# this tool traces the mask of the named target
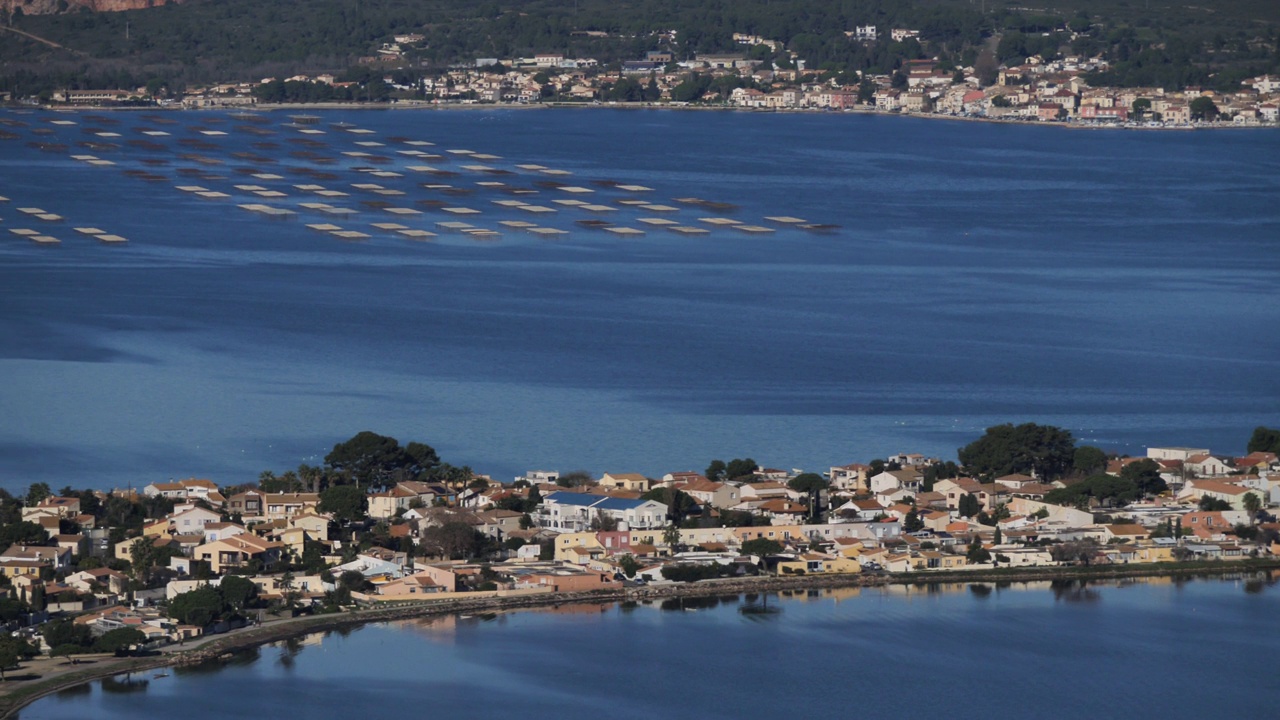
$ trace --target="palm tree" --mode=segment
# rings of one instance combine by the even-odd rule
[[[1243,498],[1243,507],[1251,516],[1255,516],[1261,509],[1261,501],[1257,494],[1251,492],[1245,494]]]
[[[320,489],[320,480],[322,475],[321,468],[314,466],[310,466],[304,463],[298,466],[297,474],[307,486],[310,492],[314,493],[318,493]]]

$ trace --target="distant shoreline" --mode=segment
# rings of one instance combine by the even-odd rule
[[[66,689],[120,674],[151,671],[167,667],[197,665],[239,652],[311,634],[378,623],[466,613],[506,612],[565,605],[660,601],[669,599],[859,587],[986,583],[1001,584],[1052,581],[1101,581],[1158,577],[1212,577],[1280,570],[1280,559],[1249,559],[1238,560],[1121,565],[1011,568],[889,574],[863,574],[751,577],[613,590],[452,600],[295,618],[215,636],[196,642],[191,650],[138,658],[105,658],[96,662],[94,667],[62,674],[27,686],[11,686],[9,681],[0,684],[0,720],[8,720],[33,702]]]
[[[387,104],[331,102],[307,103],[264,103],[240,106],[236,105],[202,107],[54,105],[24,106],[10,104],[9,108],[26,109],[36,108],[56,112],[137,112],[141,111],[160,112],[249,112],[358,110],[363,111],[463,111],[574,109],[608,109],[637,111],[652,110],[747,113],[756,114],[843,115],[910,118],[918,119],[1059,128],[1078,130],[1163,131],[1232,130],[1278,130],[1280,124],[1259,124],[1209,123],[1169,126],[1124,125],[1075,121],[1042,121],[1018,118],[949,115],[936,113],[902,113],[863,107],[841,110],[814,108],[759,108],[732,106],[678,105],[666,103],[553,102],[539,103],[452,103],[436,104],[425,101],[401,101]]]

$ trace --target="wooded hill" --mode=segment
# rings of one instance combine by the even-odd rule
[[[731,37],[738,32],[780,41],[806,61],[809,68],[833,73],[867,71],[889,74],[909,58],[938,56],[945,65],[971,65],[990,40],[1001,61],[1019,62],[1029,54],[1105,54],[1115,65],[1099,82],[1116,85],[1208,85],[1230,90],[1244,77],[1280,70],[1280,4],[1272,0],[1215,0],[1210,9],[1162,0],[1047,0],[1044,11],[1010,10],[1002,0],[555,0],[276,0],[189,0],[185,3],[135,11],[10,17],[11,26],[49,43],[8,32],[0,46],[0,88],[25,94],[35,87],[138,87],[155,78],[172,87],[221,80],[256,80],[267,76],[340,71],[373,54],[397,34],[418,33],[426,39],[406,50],[405,61],[417,69],[487,57],[506,58],[551,51],[609,62],[641,58],[646,50],[668,49],[680,60],[698,53],[745,51]],[[877,25],[880,40],[860,44],[844,34],[859,25]],[[919,41],[891,42],[887,34],[892,27],[919,30]],[[761,59],[776,59],[766,46],[751,49]]]

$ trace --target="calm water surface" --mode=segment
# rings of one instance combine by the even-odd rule
[[[1280,422],[1280,342],[1271,331],[1280,302],[1280,132],[1073,132],[1060,129],[863,117],[660,112],[499,110],[468,112],[328,112],[307,136],[274,112],[256,137],[226,114],[169,113],[170,126],[134,113],[92,116],[3,113],[17,137],[0,145],[0,229],[37,225],[64,240],[60,248],[38,247],[5,231],[0,247],[0,486],[24,488],[31,481],[109,487],[197,474],[228,484],[322,458],[333,443],[364,429],[434,444],[446,460],[504,477],[535,467],[660,473],[745,454],[771,466],[815,469],[910,449],[948,456],[992,423],[1054,422],[1105,448],[1135,451],[1148,444],[1202,444],[1224,452],[1241,451],[1254,425]],[[830,237],[786,229],[762,238],[722,230],[705,239],[655,231],[631,241],[576,226],[588,214],[565,207],[545,224],[573,230],[570,239],[548,243],[513,231],[491,244],[454,236],[417,244],[369,229],[370,222],[397,220],[358,203],[379,198],[346,187],[370,178],[355,167],[397,171],[405,177],[378,179],[404,206],[433,197],[390,138],[399,136],[502,156],[486,163],[516,176],[468,174],[442,180],[472,190],[447,202],[485,210],[477,225],[530,216],[490,201],[512,197],[474,184],[486,180],[531,186],[518,162],[564,169],[606,203],[627,197],[591,181],[641,182],[658,203],[689,195],[737,203],[743,222],[783,214],[843,226]],[[297,190],[303,166],[337,175],[319,183],[353,193],[333,202],[361,209],[359,217],[335,219],[302,211],[295,220],[272,223],[234,205],[268,201],[286,207],[324,199]],[[368,243],[344,243],[304,227],[325,220],[372,233]],[[71,230],[89,224],[127,237],[128,247],[102,247]],[[66,217],[48,227],[16,211],[36,206]],[[208,201],[173,188],[195,183],[233,196]],[[289,196],[266,201],[234,184],[256,184]],[[622,208],[608,219],[633,227],[645,211]],[[714,212],[685,208],[673,216],[688,225]],[[406,223],[431,229],[444,216],[431,211]],[[88,153],[117,163],[97,168],[69,157]],[[159,183],[124,175],[125,169],[164,175]],[[34,140],[65,144],[60,153],[29,147]],[[116,142],[118,150],[84,148],[83,142]],[[301,151],[326,156],[326,166],[296,156]],[[345,151],[386,157],[381,165]],[[192,179],[202,169],[224,179]],[[352,134],[339,121],[374,132]]]
[[[187,720],[262,717],[267,708],[301,718],[345,718],[370,709],[393,716],[456,718],[648,718],[907,717],[1111,717],[1120,712],[1141,718],[1270,717],[1280,700],[1280,686],[1273,671],[1280,593],[1274,585],[1214,580],[1182,582],[1155,580],[1131,585],[976,587],[843,591],[767,601],[773,615],[742,612],[762,600],[735,598],[691,610],[583,606],[551,611],[382,625],[265,648],[216,668],[179,671],[164,679],[145,674],[132,692],[98,683],[42,700],[21,713],[24,720],[182,717]]]

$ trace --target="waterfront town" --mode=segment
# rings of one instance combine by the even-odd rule
[[[0,557],[0,606],[10,637],[0,639],[0,670],[41,654],[73,661],[81,654],[159,649],[279,617],[478,599],[567,594],[652,592],[693,583],[737,588],[755,578],[866,580],[1055,569],[1218,567],[1280,555],[1280,463],[1274,450],[1280,431],[1258,428],[1248,454],[1232,457],[1201,447],[1151,447],[1140,457],[1114,456],[1092,447],[1074,447],[1068,432],[1029,424],[998,426],[960,452],[961,465],[912,452],[810,472],[765,467],[748,458],[712,462],[705,470],[674,470],[655,477],[633,472],[533,471],[507,482],[442,463],[431,447],[364,432],[334,447],[322,468],[309,466],[229,487],[206,479],[158,479],[108,492],[32,485],[24,497],[0,496],[4,549]],[[1010,446],[1033,461],[1012,473]]]
[[[1150,127],[1264,126],[1280,124],[1280,76],[1264,75],[1246,79],[1236,91],[1222,92],[1207,88],[1093,87],[1086,78],[1111,67],[1105,57],[1064,55],[1047,59],[1037,55],[997,66],[991,57],[979,58],[972,66],[956,67],[935,57],[910,60],[892,74],[844,73],[807,68],[806,60],[777,40],[736,32],[739,54],[698,54],[682,60],[669,50],[650,51],[632,60],[610,63],[552,53],[516,58],[484,58],[438,70],[416,69],[408,58],[423,36],[409,33],[387,38],[376,55],[361,58],[364,80],[353,80],[330,74],[269,77],[256,82],[226,82],[172,92],[160,87],[60,91],[41,99],[52,105],[87,106],[146,104],[188,108],[223,108],[301,102],[386,102],[397,106],[586,105],[728,108],[764,110],[861,111],[923,116],[1103,126]],[[863,27],[847,32],[850,42],[911,41],[921,34],[916,29]],[[675,30],[659,36],[674,45]]]

